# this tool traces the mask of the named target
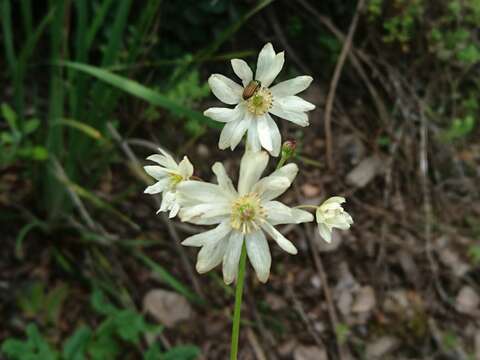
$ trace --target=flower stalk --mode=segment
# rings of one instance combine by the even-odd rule
[[[231,349],[230,356],[230,360],[237,360],[240,328],[241,310],[245,273],[247,253],[245,243],[243,243],[242,250],[239,263],[238,274],[236,283],[235,298],[234,312],[232,328]]]

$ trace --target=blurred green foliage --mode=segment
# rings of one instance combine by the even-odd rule
[[[141,339],[147,332],[151,336],[158,335],[162,330],[161,326],[148,324],[145,320],[143,315],[134,310],[128,309],[120,309],[107,301],[103,293],[98,289],[93,291],[91,298],[91,307],[96,313],[102,315],[103,319],[95,329],[85,325],[79,325],[70,337],[65,340],[58,348],[49,343],[34,323],[29,324],[26,329],[26,339],[9,338],[4,341],[1,347],[1,352],[12,360],[80,360],[84,359],[101,360],[118,359],[121,354],[125,354],[128,349],[138,351]],[[153,343],[143,354],[143,360],[194,360],[199,354],[199,349],[191,345],[173,347],[167,351],[163,350],[157,343]],[[43,303],[43,289],[36,286],[32,289],[34,300],[23,298],[25,301]],[[39,312],[39,308],[32,308],[31,304],[23,308],[29,311]],[[48,297],[54,296],[55,289],[53,290]]]

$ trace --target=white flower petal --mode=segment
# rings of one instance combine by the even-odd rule
[[[273,149],[270,153],[271,155],[276,157],[279,156],[281,148],[281,135],[278,126],[268,113],[265,115],[268,127],[269,127],[270,133],[272,140],[272,145]]]
[[[172,191],[165,191],[162,196],[162,200],[160,208],[158,212],[156,213],[166,211],[172,209],[176,202],[176,193]]]
[[[331,238],[332,236],[331,231],[326,225],[322,223],[318,223],[318,230],[320,234],[325,241],[329,243],[331,242]]]
[[[257,128],[256,126],[250,126],[248,130],[247,139],[247,151],[249,150],[253,152],[257,152],[261,150],[261,145],[258,133]]]
[[[232,283],[236,277],[238,270],[238,266],[242,248],[244,237],[242,233],[237,231],[233,231],[230,235],[223,259],[223,273],[224,281],[227,285]]]
[[[174,170],[177,168],[177,164],[173,158],[169,153],[164,150],[160,148],[158,148],[162,155],[158,154],[151,155],[146,159],[156,162],[164,167],[169,169]]]
[[[229,214],[227,215],[222,215],[213,217],[209,217],[203,218],[204,217],[199,217],[189,220],[190,223],[197,225],[216,225],[222,223],[223,221],[230,220],[230,216]],[[180,219],[182,212],[183,208],[181,208],[179,213]]]
[[[190,205],[200,203],[220,203],[231,200],[231,198],[220,186],[200,181],[188,180],[189,181],[184,181],[177,185],[176,189],[177,191],[177,198],[181,206],[182,205],[188,206]]]
[[[297,250],[295,246],[277,230],[267,221],[263,223],[262,223],[261,227],[272,237],[283,250],[291,254],[297,254]]]
[[[232,80],[223,75],[219,74],[214,74],[209,77],[208,82],[211,89],[213,93],[218,99],[224,103],[231,105],[238,104],[242,99],[243,87],[236,83]]]
[[[239,104],[232,109],[228,108],[214,107],[208,109],[204,111],[204,115],[216,121],[226,123],[234,121],[240,119],[244,114],[246,110],[244,104]]]
[[[290,187],[291,183],[287,177],[273,176],[269,176],[262,179],[255,184],[252,191],[258,194],[263,201],[269,201],[281,195]]]
[[[179,215],[182,221],[195,223],[199,220],[205,221],[210,218],[217,218],[223,215],[229,215],[231,211],[231,206],[230,202],[217,202],[215,203],[203,203],[192,206],[184,206],[180,211]]]
[[[271,84],[278,74],[282,68],[284,63],[284,53],[275,54],[275,52],[271,43],[267,43],[262,49],[259,54],[257,62],[257,66],[256,70],[255,79],[261,82],[263,87],[267,87]]]
[[[263,151],[258,152],[247,152],[243,155],[240,166],[240,171],[238,187],[238,192],[240,196],[244,195],[251,191],[254,185],[259,179],[261,175],[265,169],[268,163],[269,158],[267,153]]]
[[[169,214],[169,218],[174,218],[178,213],[180,209],[180,205],[179,204],[175,202],[171,207],[171,209]]]
[[[278,102],[274,101],[272,106],[269,112],[283,119],[287,120],[296,124],[300,126],[305,127],[309,125],[308,115],[304,112],[290,111],[284,109]]]
[[[230,146],[231,150],[234,150],[238,144],[239,144],[248,128],[251,126],[252,118],[249,114],[246,114],[244,118],[239,122],[237,127],[236,127],[232,136],[230,140]]]
[[[315,109],[315,105],[297,96],[287,96],[285,97],[276,97],[275,100],[276,104],[281,106],[282,109],[286,111],[299,112],[303,112],[310,111]]]
[[[324,205],[334,203],[341,204],[346,202],[346,199],[343,197],[337,196],[333,196],[324,201],[322,205]]]
[[[310,222],[314,220],[314,216],[310,213],[306,211],[289,207],[280,202],[276,201],[269,201],[269,202],[262,204],[267,213],[267,217],[269,222],[273,225],[284,224],[298,224],[306,222]]]
[[[166,169],[162,167],[155,165],[147,165],[149,166],[144,166],[144,169],[146,173],[157,180],[162,180],[160,179],[164,178],[169,175],[169,171]]]
[[[248,85],[248,84],[253,78],[253,73],[251,69],[245,61],[240,59],[231,59],[231,64],[235,74],[241,79],[244,87]]]
[[[299,76],[292,79],[285,81],[281,82],[270,88],[270,92],[271,91],[274,98],[278,98],[286,96],[296,95],[306,89],[311,83],[313,79],[311,76]]]
[[[184,179],[188,179],[192,176],[194,171],[193,166],[186,155],[184,157],[178,166],[178,171],[182,177]]]
[[[197,272],[202,274],[208,272],[221,263],[224,256],[227,245],[227,236],[214,243],[209,243],[202,247],[198,254],[196,268]]]
[[[257,231],[246,235],[246,247],[249,260],[256,272],[258,278],[263,284],[267,281],[269,277],[271,264],[271,256],[269,248],[268,243],[264,234],[262,231]]]
[[[270,131],[270,128],[267,122],[266,116],[262,116],[257,118],[256,122],[258,134],[262,147],[266,149],[267,151],[271,152],[273,149],[272,139],[272,135]]]
[[[231,193],[233,197],[238,195],[233,185],[232,181],[226,172],[224,167],[222,163],[218,162],[217,162],[212,166],[212,170],[217,177],[217,181],[220,187],[224,190]]]
[[[226,236],[230,233],[231,229],[229,221],[224,221],[213,229],[204,232],[199,234],[196,234],[185,239],[181,244],[185,246],[192,246],[197,247],[202,246],[208,244],[212,244],[216,243]]]
[[[238,127],[239,123],[243,121],[243,119],[237,119],[226,124],[221,132],[218,145],[221,150],[223,150],[229,147],[231,143],[231,140],[235,133],[236,128]]]
[[[263,178],[254,185],[253,190],[254,191],[259,193],[263,201],[268,201],[274,199],[284,193],[290,186],[296,176],[298,172],[298,167],[295,163],[290,163],[285,165],[268,176]]]
[[[298,173],[299,170],[297,165],[294,163],[290,163],[288,164],[283,166],[279,169],[275,170],[270,176],[276,176],[287,177],[291,183],[293,181]]]
[[[255,79],[259,80],[264,87],[269,87],[274,80],[278,75],[283,67],[285,59],[284,58],[284,52],[279,52],[281,53],[276,54],[270,66],[265,69],[262,69],[262,71],[259,75],[258,71]]]
[[[168,178],[164,178],[152,185],[147,187],[144,191],[144,193],[149,194],[156,194],[161,192],[165,190],[165,188],[167,188],[170,182],[170,179]]]

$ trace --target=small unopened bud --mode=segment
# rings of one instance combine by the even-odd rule
[[[295,140],[291,139],[284,142],[282,146],[282,157],[286,159],[284,160],[287,160],[295,156],[296,150],[297,145]]]

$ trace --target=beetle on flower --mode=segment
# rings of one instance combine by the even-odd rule
[[[219,148],[223,150],[229,147],[233,150],[239,144],[245,133],[247,133],[247,147],[252,151],[260,151],[263,147],[273,156],[279,156],[281,144],[281,136],[277,125],[270,114],[274,115],[304,127],[309,125],[307,112],[316,107],[312,104],[295,95],[306,89],[313,80],[311,76],[299,76],[272,86],[270,86],[280,72],[284,64],[284,51],[276,54],[271,43],[267,43],[260,52],[258,57],[255,78],[251,69],[244,60],[236,59],[230,60],[235,74],[242,80],[242,86],[221,74],[211,74],[208,82],[213,93],[219,100],[228,105],[237,105],[233,108],[212,107],[208,109],[203,113],[214,120],[226,123],[220,135]]]

